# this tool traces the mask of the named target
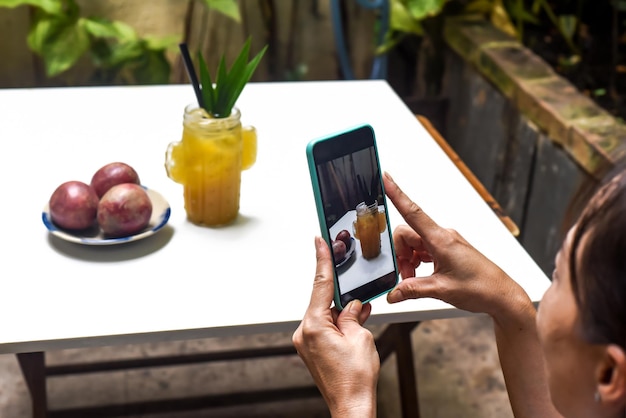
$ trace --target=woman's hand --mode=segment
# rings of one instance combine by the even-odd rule
[[[368,304],[363,305],[358,301],[352,301],[340,312],[331,307],[334,293],[333,266],[328,244],[318,236],[315,241],[316,246],[317,266],[310,303],[301,323],[293,335],[293,343],[319,388],[333,416],[350,417],[373,417],[376,413],[376,389],[380,366],[380,361],[371,332],[362,326],[369,316],[372,307]]]
[[[409,226],[398,227],[394,234],[394,243],[399,267],[403,280],[388,295],[388,302],[397,302],[411,298],[430,297],[442,300],[464,310],[489,314],[493,319],[498,352],[513,412],[516,417],[554,417],[558,415],[551,404],[547,387],[544,361],[535,323],[535,309],[530,299],[523,289],[504,272],[473,247],[455,231],[442,228],[438,225],[401,191],[389,175],[385,173],[384,183],[387,194]],[[434,273],[427,277],[415,277],[415,270],[420,262],[434,262]]]
[[[388,301],[393,303],[409,299],[428,297],[440,299],[461,309],[473,312],[484,312],[496,318],[502,313],[520,305],[527,306],[531,303],[523,289],[503,271],[472,246],[456,231],[440,227],[415,203],[402,191],[386,172],[383,179],[387,195],[408,224],[397,228],[393,235],[399,271],[403,279],[387,297]],[[434,262],[434,273],[427,277],[415,277],[416,268],[423,262]]]

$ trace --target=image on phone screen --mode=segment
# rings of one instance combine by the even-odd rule
[[[393,288],[397,281],[395,261],[386,212],[386,204],[383,192],[380,169],[372,132],[368,128],[361,131],[357,137],[347,138],[339,137],[316,145],[313,150],[319,190],[323,207],[323,214],[330,241],[335,268],[339,296],[342,306],[354,299],[367,301]]]

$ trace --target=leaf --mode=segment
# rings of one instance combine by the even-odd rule
[[[464,8],[463,7],[463,12],[468,14],[477,13],[487,15],[491,13],[493,6],[493,0],[473,0],[466,4]]]
[[[406,7],[398,0],[392,0],[390,3],[391,6],[390,11],[390,30],[392,30],[409,33],[413,33],[420,36],[424,33],[421,25],[417,20],[413,19]]]
[[[215,92],[213,87],[213,83],[205,61],[201,53],[198,51],[198,55],[200,70],[200,82],[202,87],[201,91],[205,110],[211,114],[212,114],[212,109],[214,109],[215,97]]]
[[[213,9],[234,20],[239,23],[241,20],[238,3],[237,4],[237,0],[203,0],[204,4],[210,9]]]
[[[180,35],[170,35],[160,38],[151,37],[149,36],[144,38],[146,45],[147,50],[156,51],[166,50],[176,46],[180,41]]]
[[[215,115],[216,117],[225,116],[220,114],[222,109],[225,109],[225,106],[228,99],[226,96],[229,92],[229,81],[227,73],[226,65],[224,56],[222,56],[219,63],[218,68],[215,85],[216,85],[215,91],[216,101],[214,109]]]
[[[62,2],[55,0],[0,0],[0,7],[15,8],[24,5],[33,6],[38,8],[50,14],[56,15],[60,15],[63,13]]]
[[[220,97],[216,105],[216,111],[218,115],[221,114],[225,117],[229,116],[232,106],[227,106],[230,101],[229,96],[238,95],[235,91],[238,80],[243,77],[248,59],[251,42],[251,38],[248,38],[239,54],[232,65],[227,74],[226,71],[224,57],[222,57],[218,71],[218,78],[215,85],[219,86],[220,92]]]
[[[55,76],[65,71],[75,64],[78,60],[89,48],[90,44],[87,32],[84,27],[82,19],[73,18],[71,15],[65,16],[60,16],[43,13],[37,13],[33,26],[32,26],[27,38],[30,48],[37,53],[43,58],[47,75],[51,77]]]
[[[113,38],[121,42],[127,42],[137,40],[137,34],[131,26],[119,21],[114,21],[112,22],[103,18],[85,18],[85,27],[89,34],[97,38]]]
[[[491,16],[491,21],[494,26],[503,32],[508,34],[514,37],[517,37],[517,31],[514,26],[502,3],[502,0],[495,0],[494,5]]]
[[[407,8],[411,16],[416,20],[420,21],[428,17],[434,16],[440,13],[447,0],[407,0]]]
[[[146,49],[144,54],[142,54],[142,58],[132,71],[135,81],[140,84],[167,84],[169,81],[169,76],[171,68],[169,63],[165,56],[164,50],[156,51]]]
[[[252,76],[268,47],[267,44],[248,64],[245,69],[244,75],[236,82],[238,82],[233,88],[233,92],[227,105],[227,109],[232,109],[238,98],[246,85]]]
[[[248,63],[248,57],[252,38],[248,38],[242,49],[229,70],[227,69],[224,56],[221,57],[218,67],[216,79],[214,87],[205,61],[200,53],[199,54],[201,83],[205,110],[214,117],[229,117],[232,109],[243,89],[252,76],[265,52],[268,46],[267,45]]]
[[[110,67],[122,64],[139,58],[144,52],[141,39],[136,41],[114,44],[109,44],[110,54],[107,60],[102,64],[106,67]]]
[[[571,41],[575,34],[578,22],[577,16],[573,15],[560,15],[558,20],[561,31],[562,34]]]
[[[537,25],[539,25],[540,21],[536,15],[536,13],[529,12],[524,6],[523,2],[517,2],[517,1],[510,5],[510,13],[507,13],[506,8],[503,7],[501,0],[498,0],[496,4],[497,7],[502,9],[508,15],[509,19],[513,18],[518,21],[530,23]]]

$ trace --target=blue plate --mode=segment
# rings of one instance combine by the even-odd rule
[[[100,229],[96,227],[82,231],[71,231],[60,228],[52,222],[49,210],[49,205],[46,204],[42,213],[42,221],[51,234],[69,242],[86,245],[111,245],[127,243],[143,239],[156,233],[166,225],[169,219],[171,211],[169,204],[159,193],[143,186],[146,191],[152,203],[152,214],[148,226],[142,231],[132,235],[123,237],[115,238],[106,237]]]

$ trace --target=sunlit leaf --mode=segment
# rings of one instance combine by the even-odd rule
[[[161,38],[149,37],[149,36],[144,38],[145,43],[148,50],[157,51],[166,50],[173,47],[177,46],[180,41],[180,35],[170,35]]]
[[[30,48],[41,56],[44,62],[47,75],[50,77],[57,75],[65,71],[74,65],[78,60],[89,48],[89,39],[82,20],[69,17],[52,15],[43,13],[39,13],[36,18],[32,27],[28,35],[28,43]]]
[[[503,32],[508,34],[514,37],[518,36],[517,32],[510,18],[503,5],[501,0],[494,0],[494,7],[491,16],[491,21],[494,26]]]
[[[63,13],[62,2],[58,0],[0,0],[0,7],[15,8],[24,5],[33,6],[41,9],[50,14],[59,15]]]
[[[419,21],[415,20],[403,3],[399,0],[392,0],[390,3],[390,30],[408,33],[413,33],[420,36],[423,34],[423,29]]]
[[[237,4],[237,0],[203,0],[204,4],[210,9],[213,9],[223,14],[236,21],[236,22],[240,22],[241,20],[238,3]]]
[[[427,17],[434,16],[440,13],[447,0],[407,0],[406,3],[409,13],[414,19],[421,20]]]
[[[137,59],[144,53],[141,40],[121,43],[110,44],[110,55],[107,61],[104,65],[109,67],[118,65]]]
[[[137,39],[137,35],[135,31],[131,26],[119,21],[112,21],[102,18],[87,18],[85,21],[85,26],[90,35],[99,38],[113,38],[118,40],[121,42],[125,42],[132,41]]]

